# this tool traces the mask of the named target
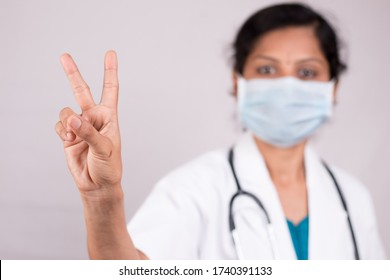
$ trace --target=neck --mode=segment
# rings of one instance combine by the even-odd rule
[[[270,175],[275,184],[281,187],[295,185],[296,182],[305,182],[304,154],[304,150],[306,142],[304,142],[289,148],[280,148],[270,145],[255,137],[256,144],[264,159]]]

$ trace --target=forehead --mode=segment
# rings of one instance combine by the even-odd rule
[[[319,41],[315,34],[314,27],[310,26],[305,26],[303,27],[290,27],[278,29],[265,33],[256,43],[251,53],[248,58],[261,54],[262,55],[268,55],[281,59],[298,60],[313,57],[321,59],[326,59],[321,49]]]

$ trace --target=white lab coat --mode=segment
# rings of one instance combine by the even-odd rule
[[[237,189],[227,158],[228,151],[225,149],[208,153],[173,171],[159,182],[128,225],[128,229],[136,247],[152,259],[237,259],[228,225],[229,201]],[[334,183],[318,157],[308,146],[305,151],[305,163],[308,194],[309,222],[309,259],[354,259],[353,244],[345,213]],[[286,220],[275,188],[269,175],[263,159],[256,146],[251,133],[245,133],[234,147],[235,157],[234,163],[239,180],[243,189],[252,193],[260,199],[268,212],[275,231],[276,246],[280,259],[297,259]],[[360,182],[335,167],[331,167],[345,197],[353,226],[361,259],[385,259],[385,254],[378,232],[373,205],[369,193]],[[246,259],[272,259],[272,252],[268,235],[265,228],[266,222],[263,212],[250,199],[240,198],[234,207],[235,219],[243,253]]]

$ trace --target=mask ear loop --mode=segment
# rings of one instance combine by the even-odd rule
[[[337,78],[333,78],[329,81],[332,83],[333,87],[332,97],[333,105],[334,106],[338,105],[337,93],[337,89],[339,80]]]
[[[246,80],[242,75],[237,73],[237,95],[238,103],[239,105],[240,101],[245,93],[246,84]]]

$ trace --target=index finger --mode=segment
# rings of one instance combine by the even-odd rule
[[[118,78],[118,65],[116,51],[111,50],[106,53],[105,57],[104,68],[104,77],[102,97],[100,103],[109,107],[113,108],[117,108],[118,98],[119,85]]]
[[[77,67],[77,66],[72,58],[69,54],[66,53],[61,56],[60,60],[64,70],[67,76],[71,86],[73,92],[77,102],[80,106],[83,111],[87,110],[95,105],[94,101],[89,88],[85,81],[83,79]]]

